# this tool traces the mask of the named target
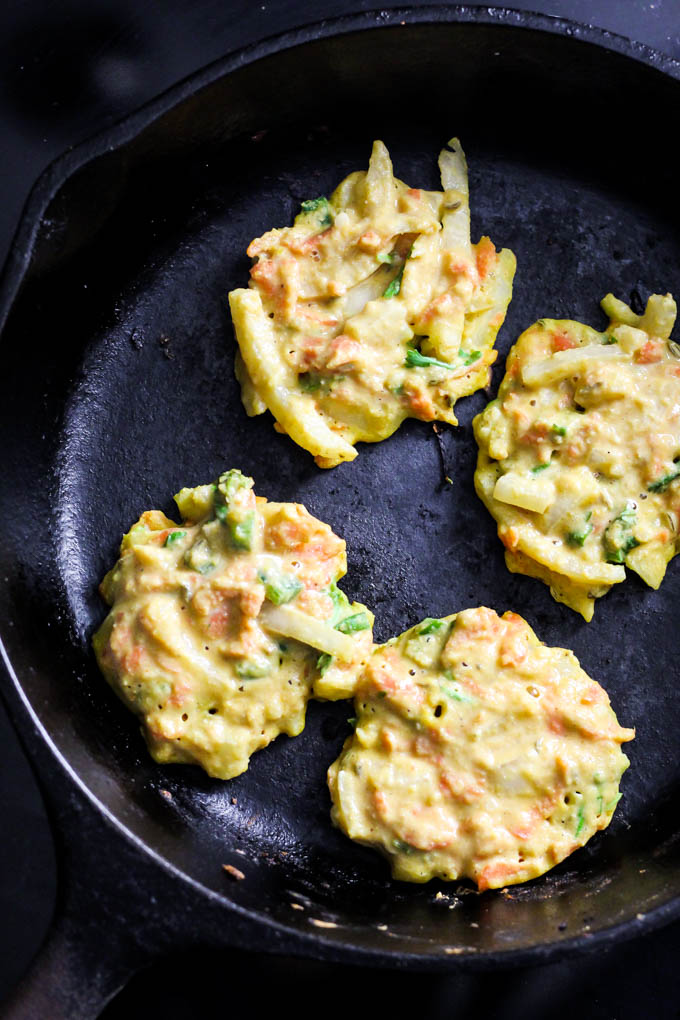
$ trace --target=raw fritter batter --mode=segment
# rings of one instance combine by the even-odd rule
[[[497,397],[473,422],[480,453],[475,478],[477,492],[497,521],[508,569],[539,578],[549,585],[553,597],[591,620],[596,599],[625,578],[625,564],[653,588],[658,588],[677,549],[680,493],[680,347],[669,339],[677,308],[671,296],[652,295],[642,316],[634,314],[629,307],[609,294],[601,303],[611,322],[603,334],[574,321],[542,319],[523,333],[508,356],[506,373]]]
[[[234,469],[221,475],[217,484],[182,489],[175,499],[184,522],[179,526],[159,511],[146,511],[122,541],[120,558],[101,584],[101,592],[112,609],[93,640],[100,669],[125,703],[142,718],[149,751],[158,762],[191,762],[201,765],[211,776],[227,779],[246,771],[251,753],[271,742],[281,732],[294,736],[303,730],[309,697],[340,698],[352,696],[359,664],[370,655],[373,616],[361,603],[350,603],[335,583],[346,573],[345,542],[298,504],[274,503],[253,494],[253,481]]]
[[[634,737],[634,730],[620,728],[605,691],[582,670],[572,651],[544,646],[524,620],[510,611],[501,618],[485,607],[465,611],[441,620],[428,619],[384,645],[377,647],[359,683],[356,696],[356,730],[329,771],[333,821],[351,838],[379,849],[390,861],[394,877],[406,881],[471,878],[481,890],[524,881],[542,875],[608,825],[619,798],[619,779],[629,763],[619,744]]]
[[[443,192],[411,188],[394,177],[388,150],[380,140],[374,143],[368,171],[351,173],[329,197],[305,201],[293,227],[272,230],[251,242],[247,253],[256,260],[251,270],[250,288],[233,290],[228,297],[240,352],[235,363],[245,408],[251,416],[271,410],[278,429],[313,454],[319,467],[330,467],[356,457],[355,441],[377,442],[391,435],[407,417],[456,423],[454,401],[486,385],[496,353],[492,347],[511,297],[516,258],[509,250],[497,251],[487,236],[471,245],[467,168],[461,147],[455,138],[439,157]]]

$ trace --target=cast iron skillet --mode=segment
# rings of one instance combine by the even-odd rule
[[[678,787],[675,605],[680,594],[680,571],[674,563],[659,594],[632,578],[600,602],[591,625],[552,601],[544,585],[506,572],[493,522],[474,495],[471,420],[487,399],[483,392],[460,403],[461,427],[439,431],[414,421],[385,443],[363,447],[355,463],[323,473],[265,417],[248,421],[240,405],[225,296],[247,279],[246,243],[270,225],[289,223],[301,199],[327,193],[347,171],[365,166],[373,137],[385,139],[405,180],[436,187],[436,152],[454,132],[463,138],[471,167],[473,230],[515,250],[519,261],[515,295],[500,341],[496,386],[507,349],[520,330],[542,315],[601,322],[597,302],[609,289],[636,302],[653,290],[680,292],[676,170],[664,148],[680,97],[679,65],[644,48],[565,22],[501,10],[434,8],[354,16],[270,40],[212,66],[52,166],[34,189],[7,265],[0,299],[3,367],[0,406],[5,452],[1,539],[2,613],[10,709],[35,763],[55,827],[61,862],[59,903],[51,936],[6,1017],[92,1018],[131,972],[161,952],[196,944],[306,954],[326,959],[435,970],[542,962],[634,935],[678,916],[680,899],[680,831],[674,797]],[[348,732],[349,705],[312,704],[304,734],[257,753],[247,774],[227,783],[211,781],[196,768],[155,766],[145,752],[135,721],[110,693],[95,668],[88,640],[105,611],[95,590],[125,530],[146,507],[171,509],[170,497],[181,485],[202,483],[231,465],[255,476],[258,492],[274,499],[302,501],[348,540],[347,592],[375,608],[379,641],[423,618],[481,604],[523,614],[546,642],[573,647],[587,670],[606,686],[621,721],[638,729],[620,807],[611,828],[546,877],[524,887],[480,895],[468,887],[394,885],[382,860],[331,828],[325,772]],[[234,882],[221,868],[226,862],[242,870],[246,879]]]

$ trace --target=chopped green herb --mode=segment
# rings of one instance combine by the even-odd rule
[[[266,575],[260,574],[260,580],[265,584],[265,596],[267,600],[275,605],[281,605],[289,602],[296,597],[303,588],[302,584],[295,575],[289,574],[270,574]]]
[[[565,437],[567,433],[566,427],[553,424],[551,427],[551,431],[553,435],[561,437]]]
[[[603,345],[610,345],[618,343],[618,339],[612,335],[606,334],[608,335],[604,335],[602,341]]]
[[[391,252],[387,253],[379,253],[376,257],[378,262],[390,265],[394,264],[398,257],[396,252]]]
[[[417,634],[422,635],[429,634],[440,630],[446,626],[445,621],[435,618],[426,618],[418,629]]]
[[[310,392],[315,391],[322,387],[324,379],[317,373],[311,372],[300,373],[298,377],[298,383],[301,389],[306,392]]]
[[[355,729],[358,722],[358,718],[356,717],[349,717],[347,720],[348,724],[354,729]]]
[[[648,491],[653,492],[664,492],[673,481],[680,477],[680,469],[677,470],[666,475],[647,486]]]
[[[469,351],[459,350],[459,355],[464,364],[468,366],[479,359],[481,356],[481,352],[477,350]]]
[[[632,527],[636,520],[636,504],[632,501],[628,501],[626,505],[619,515],[619,519],[628,525]]]
[[[319,197],[311,200],[306,200],[301,203],[301,209],[304,214],[315,213],[318,225],[322,229],[329,227],[333,222],[333,216],[328,201],[323,195]]]
[[[243,679],[255,679],[263,677],[269,674],[272,669],[272,665],[271,661],[263,657],[258,657],[251,659],[246,659],[238,660],[235,664],[235,670],[238,676]]]
[[[440,687],[444,694],[451,699],[463,703],[470,703],[471,699],[461,694],[457,688],[441,683],[440,682]]]
[[[538,464],[532,467],[531,470],[532,473],[536,474],[546,469],[550,466],[550,461]]]
[[[434,618],[426,618],[421,624],[416,626],[410,631],[404,647],[404,654],[421,667],[430,669],[435,667],[439,660],[450,626],[444,621]]]
[[[611,521],[603,535],[603,541],[607,562],[618,564],[624,563],[627,553],[640,544],[632,534],[632,530],[636,522],[636,506],[633,501],[629,501],[619,515]]]
[[[444,674],[446,682],[440,681],[439,686],[443,693],[452,700],[464,703],[471,703],[472,699],[461,692],[453,674],[451,670],[446,670]]]
[[[585,825],[585,821],[584,808],[582,804],[580,804],[577,813],[577,826],[575,831],[575,835],[578,836],[581,832]]]
[[[331,599],[333,604],[333,614],[329,622],[334,627],[349,607],[349,601],[344,593],[338,588],[336,583],[332,582],[328,589],[327,593]]]
[[[606,806],[606,811],[608,812],[613,811],[616,806],[621,798],[623,793],[618,792],[615,796]]]
[[[625,545],[618,549],[607,553],[607,562],[617,564],[621,564],[625,562],[625,558],[628,553],[639,545],[639,543],[635,538],[631,536]]]
[[[335,625],[335,629],[345,634],[350,634],[369,629],[371,625],[368,616],[365,612],[359,612],[346,618]]]
[[[328,204],[327,200],[324,196],[320,196],[314,199],[302,201],[301,208],[303,212],[310,212],[318,210],[320,208],[325,208]]]
[[[245,516],[243,520],[232,524],[230,528],[232,538],[234,545],[240,548],[248,550],[252,547],[253,536],[255,521],[255,513],[252,511]]]
[[[593,530],[592,524],[588,524],[580,531],[570,531],[567,535],[567,541],[570,545],[583,547],[586,539]]]
[[[388,285],[383,294],[383,298],[391,298],[398,295],[400,293],[401,285],[404,269],[404,265],[402,265],[396,275]]]
[[[190,569],[194,570],[203,575],[208,573],[216,567],[213,557],[213,552],[207,540],[202,536],[184,553],[184,562]]]
[[[167,536],[163,546],[171,546],[185,537],[187,533],[185,530],[180,530],[178,531],[170,532]]]
[[[322,653],[318,658],[316,664],[321,676],[324,676],[331,665],[334,657],[327,653]]]
[[[454,367],[447,363],[432,357],[424,356],[417,349],[408,347],[406,352],[405,367],[425,367],[434,366],[450,370]]]
[[[255,512],[243,505],[243,495],[254,486],[253,479],[245,476],[239,470],[231,470],[224,473],[219,477],[214,498],[215,514],[220,523],[228,528],[233,543],[237,548],[250,549],[252,545],[255,522]]]
[[[172,687],[169,683],[159,680],[154,680],[128,689],[129,694],[131,694],[137,706],[145,713],[152,711],[159,705],[165,705],[169,696],[172,694]]]
[[[395,838],[392,841],[392,845],[395,851],[400,853],[409,854],[413,852],[414,848],[409,844],[404,841]]]
[[[218,505],[226,506],[233,501],[237,494],[243,490],[253,489],[253,480],[243,475],[238,469],[232,469],[220,475],[215,490],[215,500]]]

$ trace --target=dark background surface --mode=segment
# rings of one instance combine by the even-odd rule
[[[22,0],[0,4],[0,121],[4,141],[0,163],[0,262],[4,257],[31,183],[53,158],[225,52],[277,32],[324,17],[374,8],[376,4],[333,0],[320,5],[304,0],[272,3],[202,0],[166,0],[160,3],[125,0]],[[204,1012],[279,1009],[287,1002],[299,1013],[378,1009],[398,1014],[411,1009],[426,1017],[538,1018],[577,1014],[586,1018],[680,1017],[680,926],[675,925],[609,952],[562,964],[487,976],[448,977],[376,972],[240,953],[187,954],[158,964],[134,980],[103,1013],[107,1019],[162,1013],[168,1018],[202,1016]],[[25,760],[0,705],[0,1002],[27,964],[48,924],[55,884],[53,853],[47,823]],[[680,59],[680,0],[537,0],[514,5],[603,27],[648,44]],[[644,145],[644,125],[638,125],[639,141]]]

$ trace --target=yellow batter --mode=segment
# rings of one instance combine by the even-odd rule
[[[671,296],[652,295],[642,316],[634,314],[628,306],[609,295],[601,303],[611,322],[603,334],[574,321],[542,319],[522,334],[508,356],[506,373],[497,397],[473,422],[479,450],[475,489],[496,520],[508,568],[547,582],[554,597],[591,620],[596,599],[625,578],[624,566],[630,567],[651,587],[658,588],[677,549],[680,498],[680,347],[669,339],[677,308]]]
[[[380,850],[390,861],[394,877],[405,881],[470,878],[483,890],[525,881],[543,874],[608,825],[619,798],[619,779],[629,763],[619,746],[634,737],[634,730],[620,728],[605,691],[582,670],[572,651],[544,646],[524,620],[510,611],[501,618],[485,607],[464,611],[441,620],[429,619],[375,650],[356,690],[356,729],[328,773],[333,821],[351,838]]]
[[[443,192],[412,188],[395,178],[388,151],[380,140],[374,143],[368,171],[351,173],[329,197],[305,201],[292,227],[271,230],[251,243],[247,252],[254,260],[249,288],[231,291],[229,300],[240,352],[235,363],[245,408],[251,416],[271,410],[277,428],[313,454],[319,467],[330,467],[355,458],[357,441],[377,442],[391,435],[407,417],[456,423],[454,401],[488,384],[490,366],[497,356],[492,347],[511,298],[515,259],[510,250],[497,251],[487,236],[471,245],[467,167],[459,141],[454,138],[439,156]]]
[[[150,752],[157,761],[198,763],[212,776],[227,779],[246,771],[250,755],[282,733],[298,735],[304,726],[308,698],[344,698],[353,695],[357,670],[370,654],[373,616],[361,603],[350,603],[335,583],[346,573],[345,542],[298,504],[270,502],[253,494],[253,480],[234,470],[223,473],[216,484],[184,489],[175,498],[184,523],[176,524],[159,511],[146,511],[122,541],[120,559],[103,580],[100,590],[112,609],[93,640],[99,665],[111,686],[141,719]]]

